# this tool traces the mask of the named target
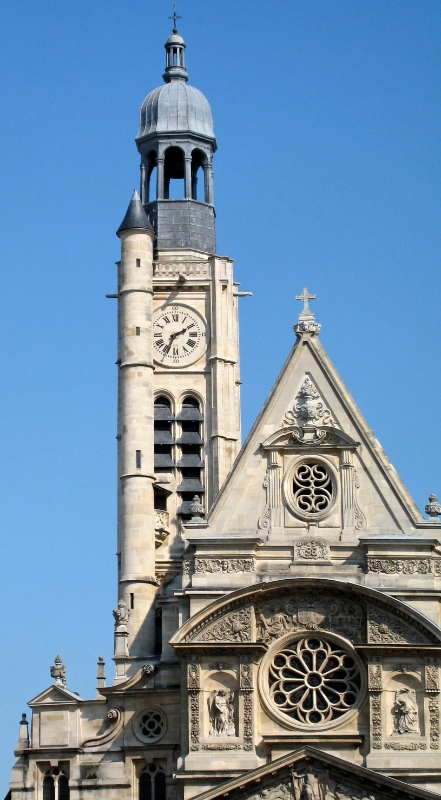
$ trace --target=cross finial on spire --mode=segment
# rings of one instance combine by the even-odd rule
[[[302,333],[309,332],[318,334],[322,325],[316,323],[314,315],[309,306],[309,301],[316,299],[316,295],[309,294],[308,290],[305,286],[301,295],[296,295],[295,298],[298,301],[303,301],[304,306],[299,316],[298,323],[294,326],[294,330],[297,334]]]
[[[174,23],[173,33],[176,34],[178,33],[177,26],[177,19],[181,19],[182,17],[178,15],[177,16],[176,4],[174,4],[174,13],[173,15],[169,17],[169,19],[173,19]]]

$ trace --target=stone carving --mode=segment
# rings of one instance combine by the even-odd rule
[[[216,742],[214,743],[210,743],[202,745],[201,749],[206,750],[218,751],[227,750],[241,750],[243,749],[241,744]]]
[[[326,408],[315,385],[308,375],[306,377],[299,391],[296,396],[292,410],[286,412],[282,425],[287,426],[298,425],[302,428],[307,427],[313,427],[318,425],[325,426],[335,426],[330,409]]]
[[[267,471],[262,485],[266,492],[266,503],[263,511],[258,521],[258,529],[268,529],[271,525],[271,518],[270,497],[270,493],[269,489],[270,483],[270,478],[269,471]]]
[[[439,693],[439,665],[437,659],[427,659],[425,667],[425,688],[427,692],[432,693]]]
[[[179,575],[180,569],[160,569],[155,572],[155,579],[157,584],[161,587],[170,582]]]
[[[228,573],[251,572],[255,570],[255,563],[253,558],[209,558],[205,559],[199,558],[195,558],[195,573]]]
[[[431,560],[432,572],[435,576],[440,577],[441,577],[441,558],[436,558],[438,559],[433,559]]]
[[[293,795],[291,786],[285,783],[277,783],[276,785],[265,789],[253,795],[247,800],[293,800]]]
[[[431,521],[435,522],[439,522],[439,514],[441,514],[441,506],[438,502],[437,496],[432,493],[429,497],[429,503],[425,507],[425,511],[429,516]]]
[[[189,506],[189,510],[192,515],[191,522],[203,522],[205,515],[205,511],[204,507],[201,502],[200,495],[195,495],[192,502]]]
[[[121,709],[117,708],[111,708],[107,714],[107,718],[110,724],[108,728],[101,735],[85,740],[82,744],[82,748],[86,749],[97,746],[101,746],[109,742],[116,737],[121,730],[123,725],[123,715]]]
[[[211,724],[209,736],[235,736],[234,693],[221,689],[212,691],[209,696],[208,701],[209,717]]]
[[[118,609],[113,611],[113,615],[115,620],[115,625],[119,626],[123,625],[126,626],[129,620],[131,612],[122,598],[118,602]]]
[[[408,575],[417,573],[422,574],[428,574],[432,573],[431,559],[427,558],[423,559],[399,559],[385,558],[381,559],[375,558],[368,558],[367,564],[368,566],[368,572],[378,574],[382,573],[389,574],[399,574]]]
[[[50,673],[52,678],[55,678],[55,685],[66,687],[66,667],[67,666],[63,665],[61,657],[57,655],[54,661],[54,666],[50,666]]]
[[[395,691],[395,703],[392,708],[392,712],[394,719],[394,731],[399,734],[412,733],[419,733],[418,716],[418,710],[416,696],[416,692],[407,688],[403,688]]]
[[[385,643],[404,644],[409,643],[413,644],[430,642],[429,635],[421,633],[397,617],[382,609],[381,610],[370,606],[369,609],[368,632],[368,639],[370,643],[380,644]]]
[[[187,665],[187,685],[188,689],[193,690],[200,688],[200,668],[199,664],[192,663]]]
[[[329,775],[327,769],[318,769],[308,765],[305,771],[299,773],[294,770],[291,771],[293,783],[294,795],[295,800],[325,800],[329,795]]]
[[[200,732],[199,713],[199,690],[190,690],[190,748],[193,752],[199,750],[199,736]]]
[[[251,690],[253,687],[253,680],[252,665],[247,663],[240,663],[240,688],[244,690]]]
[[[361,642],[365,640],[365,613],[361,605],[355,603],[350,600],[325,598],[321,599],[306,596],[302,598],[290,599],[283,601],[266,603],[256,609],[257,639],[266,642],[278,638],[288,632],[300,630],[327,630],[341,635],[355,642]]]
[[[384,746],[385,749],[399,751],[405,751],[426,750],[428,745],[424,742],[386,742]]]
[[[229,668],[232,668],[225,662],[214,662],[216,663],[209,664],[208,667],[210,670],[223,671]]]
[[[309,307],[309,301],[317,298],[316,295],[309,294],[308,290],[305,286],[301,295],[296,296],[296,301],[302,301],[304,306],[299,316],[298,322],[294,327],[295,334],[296,333],[310,332],[318,335],[321,328],[320,324],[316,323],[314,314]]]
[[[169,528],[169,514],[167,511],[155,509],[154,512],[155,545],[156,548],[160,547],[170,533]]]
[[[430,748],[436,751],[439,747],[440,729],[439,717],[440,717],[438,697],[431,696],[429,702],[429,714],[430,736]]]
[[[366,519],[358,504],[357,498],[357,494],[356,490],[360,488],[360,484],[359,479],[357,473],[355,469],[353,469],[353,480],[354,488],[353,497],[354,513],[355,527],[358,531],[366,528]]]
[[[89,764],[81,764],[81,771],[83,779],[88,780],[93,780],[98,778],[99,764],[95,763]]]
[[[182,573],[183,577],[189,577],[193,575],[195,570],[195,561],[194,557],[190,557],[192,558],[183,559],[182,564]]]
[[[221,617],[207,626],[203,625],[202,630],[198,629],[192,632],[191,639],[193,641],[208,642],[212,641],[217,642],[247,642],[251,641],[251,608],[243,608]]]
[[[295,556],[295,560],[309,560],[314,561],[329,560],[329,544],[323,540],[316,540],[307,538],[294,543]]]
[[[368,666],[368,687],[370,691],[377,691],[377,692],[382,690],[382,669],[380,663],[370,663]]]
[[[382,714],[381,693],[373,693],[371,696],[371,715],[372,737],[372,749],[382,749]]]
[[[252,695],[251,691],[248,690],[244,692],[243,713],[243,732],[244,750],[247,751],[253,750],[253,714]]]

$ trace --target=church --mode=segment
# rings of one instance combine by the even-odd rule
[[[245,443],[241,446],[238,304],[241,296],[230,258],[217,255],[212,164],[217,147],[210,106],[204,95],[188,83],[184,43],[174,19],[173,34],[167,39],[163,84],[148,94],[141,107],[137,144],[141,162],[140,191],[134,193],[119,229],[118,303],[118,582],[114,613],[114,675],[108,684],[100,658],[95,699],[84,699],[74,691],[60,655],[50,669],[50,685],[29,702],[33,718],[22,715],[10,787],[10,800],[363,800],[428,800],[441,795],[440,704],[441,624],[441,506],[431,494],[423,518],[320,343],[320,325],[313,312],[314,295],[298,286],[299,313],[293,347]],[[185,187],[176,198],[176,182]]]

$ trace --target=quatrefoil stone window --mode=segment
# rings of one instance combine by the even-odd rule
[[[295,463],[288,472],[284,481],[286,497],[292,512],[297,516],[311,521],[323,519],[331,512],[335,504],[337,493],[337,482],[334,470],[327,461],[317,458],[306,458]]]
[[[160,709],[155,707],[141,709],[135,716],[133,722],[133,726],[134,732],[138,739],[144,742],[156,742],[163,736],[166,730],[167,726],[166,718]]]
[[[265,702],[271,715],[291,727],[330,727],[357,709],[364,695],[364,675],[357,655],[343,643],[321,633],[305,636],[289,641],[289,637],[284,637],[268,652],[261,669],[260,686]]]

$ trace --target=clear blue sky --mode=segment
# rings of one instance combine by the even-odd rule
[[[300,311],[293,297],[306,285],[319,296],[314,309],[322,326],[321,341],[421,509],[431,491],[441,494],[439,401],[440,391],[440,123],[441,5],[438,0],[240,0],[181,0],[179,5],[190,79],[211,101],[219,149],[215,157],[215,195],[219,252],[236,259],[236,279],[255,296],[241,301],[241,329],[244,433],[249,430],[293,342],[292,325]],[[59,651],[67,665],[68,687],[84,696],[93,696],[98,655],[105,655],[108,680],[112,679],[112,613],[116,600],[115,519],[116,465],[116,305],[104,295],[115,290],[116,232],[140,173],[135,144],[139,107],[146,94],[161,83],[172,3],[164,0],[75,0],[17,0],[3,4],[0,52],[1,71],[2,381],[1,491],[3,623],[1,758],[0,794],[6,794],[20,717],[26,702],[50,684],[49,666]]]

